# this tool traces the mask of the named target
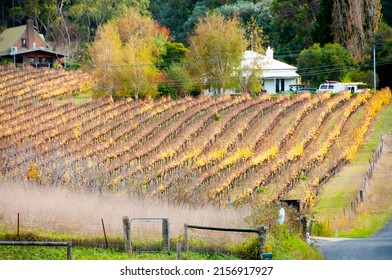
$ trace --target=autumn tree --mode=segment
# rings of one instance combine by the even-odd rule
[[[159,72],[155,65],[157,61],[161,56],[168,35],[160,29],[149,17],[142,16],[137,10],[128,10],[124,15],[100,27],[95,42],[90,46],[89,53],[94,69],[95,76],[101,89],[111,96],[131,96],[136,99],[147,96],[154,97],[157,93],[157,88]]]
[[[238,85],[238,80],[233,79],[234,69],[238,69],[241,61],[243,53],[248,45],[248,43],[245,38],[245,32],[236,18],[225,20],[223,16],[218,14],[212,14],[199,20],[194,33],[189,40],[190,45],[189,48],[190,52],[187,58],[191,73],[206,88],[219,93],[227,89]]]
[[[94,78],[97,83],[96,92],[100,94],[107,95],[113,98],[115,95],[115,89],[117,84],[120,71],[122,52],[122,45],[118,29],[114,23],[110,22],[100,27],[97,32],[96,38],[93,44],[90,45],[89,52],[90,57],[93,68],[93,72]]]
[[[262,90],[262,68],[259,62],[256,57],[251,61],[247,63],[242,63],[241,66],[238,71],[238,77],[240,85],[240,91],[249,93],[254,94],[260,93]]]

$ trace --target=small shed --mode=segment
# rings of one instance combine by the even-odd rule
[[[65,61],[66,55],[52,50],[42,34],[38,33],[35,29],[33,20],[28,20],[26,25],[19,26],[6,29],[3,33],[0,34],[0,62],[9,61],[13,62],[16,66],[53,67],[55,62],[64,63]]]

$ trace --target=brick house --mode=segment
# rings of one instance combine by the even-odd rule
[[[30,65],[36,67],[52,67],[56,61],[61,63],[65,62],[66,55],[52,50],[41,33],[40,34],[35,30],[33,20],[28,20],[26,25],[24,25],[6,29],[3,33],[0,34],[0,63],[6,61],[11,61],[17,66],[24,67]]]

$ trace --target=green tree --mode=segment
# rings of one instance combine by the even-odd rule
[[[270,24],[272,16],[271,11],[271,6],[272,0],[266,0],[253,3],[249,1],[239,1],[232,4],[226,4],[214,10],[219,13],[225,16],[225,18],[231,18],[236,17],[240,22],[242,26],[246,31],[246,37],[250,43],[249,49],[256,51],[260,53],[264,53],[265,44],[268,38],[265,36],[264,31],[270,32]]]
[[[236,18],[225,20],[223,16],[218,14],[212,14],[202,19],[197,24],[194,35],[190,37],[189,55],[186,57],[189,64],[191,73],[199,83],[203,83],[205,88],[218,92],[233,87],[238,86],[238,81],[232,78],[234,69],[238,69],[241,62],[243,53],[247,47],[248,43],[245,38],[245,32]]]
[[[373,86],[373,81],[374,77],[373,74],[373,70],[362,70],[359,68],[355,68],[355,69],[348,71],[342,80],[344,82],[362,82],[364,83],[366,87],[372,88]]]
[[[382,8],[383,21],[389,25],[391,26],[392,24],[392,2],[388,0],[381,0]]]
[[[271,22],[271,30],[268,35],[269,42],[274,48],[276,53],[285,53],[285,61],[291,64],[295,63],[296,54],[302,50],[311,46],[315,42],[313,42],[311,33],[316,13],[319,7],[319,0],[273,0],[271,8],[271,12],[273,15]],[[291,57],[290,53],[294,53],[295,55]]]
[[[235,0],[202,0],[198,1],[188,0],[151,0],[149,8],[155,20],[170,29],[172,35],[172,39],[177,42],[181,42],[187,45],[188,34],[192,32],[199,18],[203,17],[212,10],[226,4],[231,4],[235,2]]]
[[[154,19],[159,22],[163,25],[170,29],[171,34],[174,41],[179,42],[186,43],[187,34],[188,30],[184,30],[184,25],[190,16],[197,2],[192,0],[151,0],[149,8],[152,14]]]
[[[379,79],[378,88],[391,87],[392,89],[392,81],[391,77],[392,69],[392,64],[390,63],[392,60],[392,28],[386,24],[381,24],[374,37],[372,42],[376,47],[376,57],[377,67],[376,71],[378,75]]]
[[[333,80],[340,81],[350,69],[356,66],[356,64],[349,51],[340,45],[338,44],[327,44],[321,47],[319,43],[315,43],[314,45],[302,51],[301,52],[298,58],[298,71],[304,82],[313,86],[317,86],[326,80]]]
[[[332,14],[333,0],[320,0],[320,5],[318,13],[316,14],[315,21],[312,27],[312,32],[311,34],[314,42],[320,43],[322,45],[329,43],[333,43],[333,39],[331,27],[332,18]]]
[[[169,67],[164,69],[165,78],[165,82],[173,98],[182,97],[190,94],[196,88],[196,83],[194,79],[193,79],[185,65],[180,63],[172,63]]]
[[[186,48],[183,43],[173,42],[169,41],[165,43],[165,52],[163,53],[161,57],[161,61],[158,66],[160,68],[168,68],[174,63],[180,63],[184,62],[186,56],[189,52],[189,49]]]

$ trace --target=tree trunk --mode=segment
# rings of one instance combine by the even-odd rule
[[[354,58],[358,60],[362,59],[367,53],[367,43],[373,35],[379,24],[381,15],[380,10],[380,0],[334,0],[332,12],[332,18],[333,20],[331,28],[334,36],[334,41],[344,46],[353,53]]]

